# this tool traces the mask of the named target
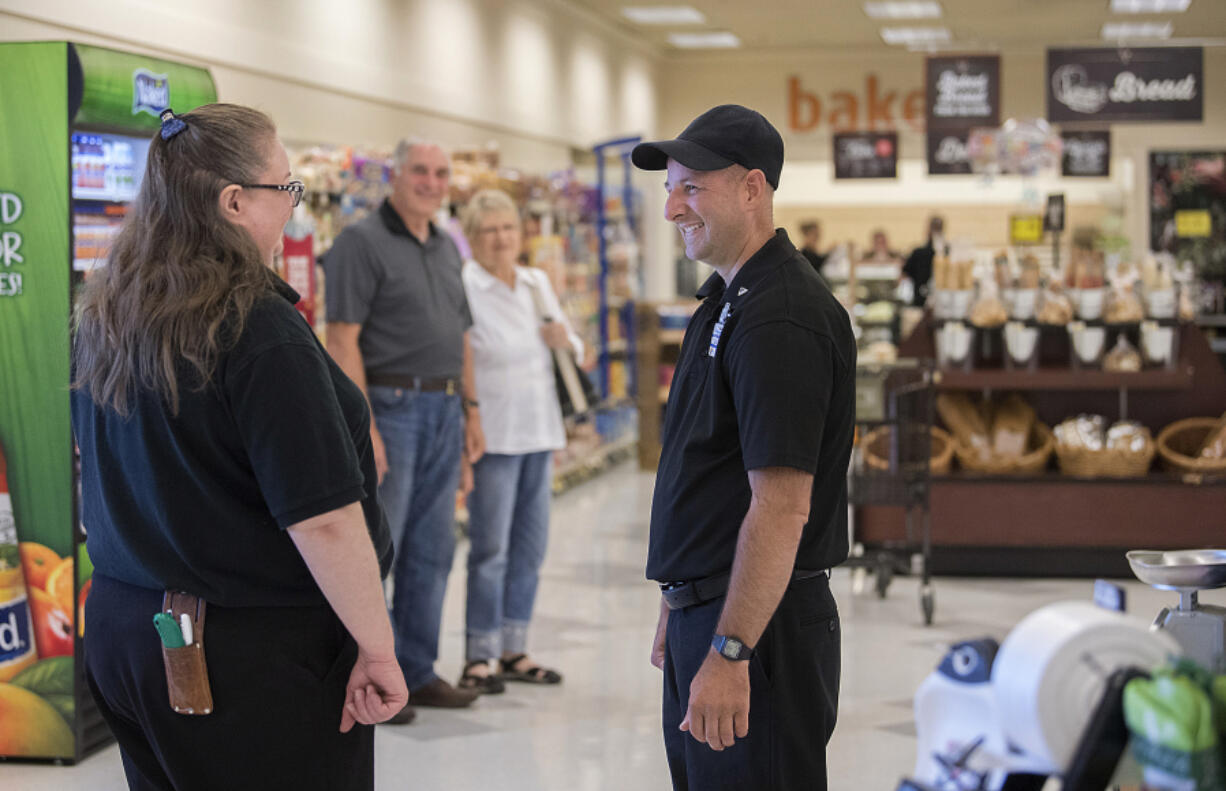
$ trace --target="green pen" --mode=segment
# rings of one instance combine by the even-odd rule
[[[170,614],[159,612],[153,616],[153,623],[160,637],[163,644],[166,648],[179,648],[185,645],[181,628]]]

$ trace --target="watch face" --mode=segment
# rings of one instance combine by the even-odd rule
[[[726,656],[733,657],[738,657],[742,651],[743,645],[740,641],[733,638],[728,638],[725,643],[723,652]]]

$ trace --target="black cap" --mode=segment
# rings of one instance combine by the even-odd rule
[[[670,158],[692,170],[702,171],[719,170],[738,163],[750,170],[761,169],[773,189],[778,187],[784,156],[784,146],[780,134],[762,114],[739,105],[716,106],[693,120],[675,140],[639,144],[632,150],[632,162],[643,170],[664,170]]]

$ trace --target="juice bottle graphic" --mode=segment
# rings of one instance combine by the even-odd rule
[[[8,681],[24,669],[38,660],[22,567],[15,522],[7,480],[7,469],[2,447],[0,449],[0,682]]]

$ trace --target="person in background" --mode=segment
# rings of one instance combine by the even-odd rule
[[[212,103],[178,117],[169,112],[151,144],[140,192],[104,266],[88,279],[76,307],[71,418],[81,457],[82,517],[95,570],[86,606],[85,663],[87,684],[118,743],[129,786],[134,789],[237,788],[373,789],[373,724],[397,713],[408,700],[379,581],[392,559],[390,534],[378,501],[368,410],[361,392],[332,361],[294,305],[300,298],[270,269],[292,209],[303,195],[270,118],[248,107]],[[207,629],[192,637],[202,644],[215,709],[203,716],[186,716],[171,710],[166,669],[152,621],[169,590],[186,592],[206,601]]]
[[[784,160],[783,138],[762,115],[739,105],[721,105],[700,115],[674,140],[638,144],[631,159],[642,170],[667,170],[665,217],[679,229],[689,259],[708,263],[716,270],[697,293],[702,300],[686,330],[662,432],[662,448],[651,513],[646,577],[659,582],[662,596],[651,661],[663,671],[663,731],[667,758],[675,790],[826,789],[826,747],[835,726],[841,665],[838,609],[829,584],[829,570],[848,555],[846,471],[853,441],[856,347],[849,317],[783,230],[773,227],[773,202]]]
[[[821,224],[816,220],[808,220],[799,225],[802,236],[802,244],[800,251],[818,274],[822,274],[822,269],[829,255],[818,252],[821,236]]]
[[[886,232],[882,229],[875,229],[872,234],[870,248],[864,255],[862,260],[868,262],[879,262],[884,263],[897,261],[899,257],[895,251],[891,250]]]
[[[948,255],[949,249],[944,237],[944,222],[942,216],[934,215],[929,220],[927,239],[925,245],[915,248],[904,263],[902,271],[903,276],[911,280],[913,287],[912,305],[920,307],[924,306],[927,300],[935,255]]]
[[[396,651],[415,706],[454,708],[469,706],[477,697],[471,690],[458,690],[435,673],[444,595],[456,544],[454,525],[455,494],[468,475],[463,468],[481,458],[484,442],[472,372],[468,333],[472,320],[461,277],[462,261],[454,241],[432,221],[449,194],[450,162],[445,152],[435,144],[403,141],[396,147],[392,194],[372,214],[342,231],[325,257],[328,349],[339,365],[367,393],[374,419],[370,435],[381,479],[380,496],[388,514],[395,550],[391,615],[396,634]],[[409,705],[390,722],[400,725],[412,721],[415,710]]]
[[[464,284],[475,322],[470,332],[477,394],[483,406],[486,452],[473,468],[473,488],[468,497],[470,551],[468,562],[466,625],[466,663],[458,686],[484,693],[503,693],[506,680],[545,684],[561,683],[560,673],[540,666],[527,655],[526,643],[548,537],[553,451],[565,447],[566,437],[556,388],[552,350],[569,349],[581,360],[584,345],[570,327],[545,272],[516,264],[522,248],[521,218],[511,197],[499,190],[484,190],[473,196],[462,218],[475,257],[463,266]],[[497,673],[489,664],[498,658]]]

